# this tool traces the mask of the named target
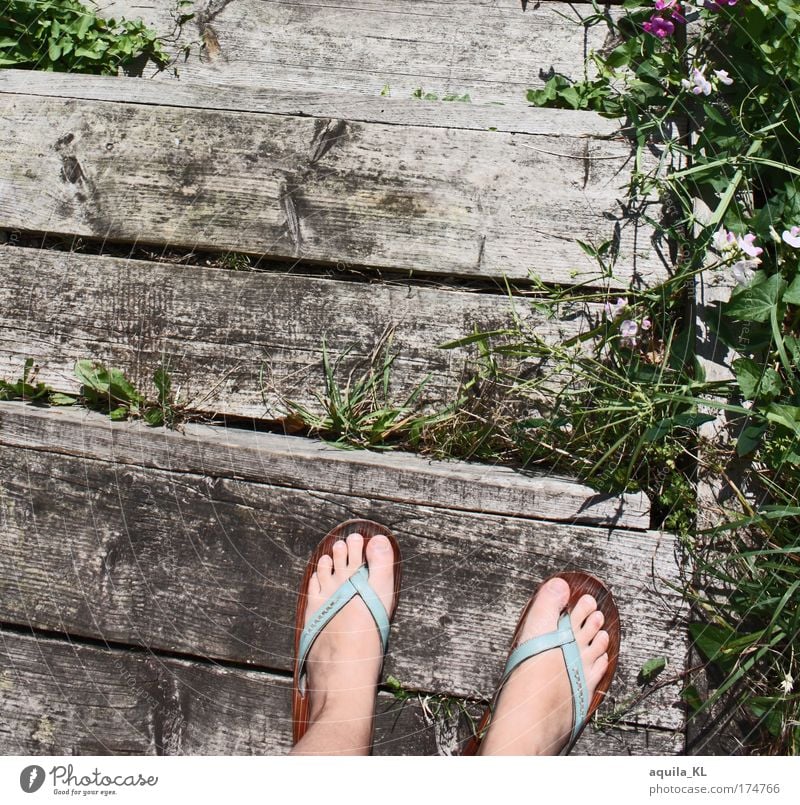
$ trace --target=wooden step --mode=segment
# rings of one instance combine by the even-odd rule
[[[458,3],[414,0],[391,3],[379,0],[293,0],[287,3],[270,0],[202,0],[180,12],[196,14],[175,37],[174,0],[116,0],[103,6],[105,15],[141,18],[167,39],[166,49],[178,59],[173,68],[158,75],[159,80],[195,81],[215,85],[245,84],[260,89],[267,87],[292,92],[311,90],[339,95],[379,96],[386,86],[390,97],[408,99],[418,88],[441,97],[469,95],[472,105],[495,103],[524,107],[527,89],[541,87],[550,70],[580,79],[587,52],[602,47],[607,30],[603,24],[585,30],[579,20],[595,13],[592,6],[547,1],[531,5],[523,14],[519,0],[484,0]],[[147,65],[143,74],[152,75],[153,65]]]
[[[195,411],[274,419],[286,415],[288,399],[321,414],[325,382],[321,359],[323,339],[332,359],[344,356],[335,378],[343,389],[351,370],[364,371],[387,329],[393,332],[389,352],[397,356],[391,371],[390,399],[400,405],[427,377],[419,402],[424,409],[437,410],[456,401],[460,385],[472,376],[476,347],[442,350],[439,345],[474,333],[511,327],[515,317],[527,331],[553,343],[589,329],[603,315],[598,304],[563,305],[560,320],[536,311],[528,299],[399,284],[356,282],[275,272],[233,271],[20,247],[0,249],[0,377],[18,378],[27,357],[33,357],[40,368],[39,379],[60,391],[77,392],[80,386],[73,372],[76,360],[94,359],[122,369],[138,387],[154,396],[153,372],[166,365],[182,401]]]
[[[282,755],[291,748],[291,682],[286,676],[117,648],[105,648],[46,636],[20,634],[0,629],[0,701],[0,752],[7,755]],[[374,755],[425,755],[453,753],[466,732],[463,717],[457,721],[444,715],[444,705],[429,701],[425,707],[416,696],[402,703],[388,693],[380,693],[375,724]],[[625,731],[602,731],[589,727],[572,754],[613,755],[674,755],[681,749],[678,733],[641,727]],[[446,703],[456,715],[465,704],[455,699]]]
[[[292,625],[299,579],[312,548],[333,524],[355,516],[378,520],[392,528],[404,550],[404,588],[385,670],[412,689],[461,696],[490,696],[521,608],[539,580],[561,568],[583,568],[606,580],[619,602],[624,630],[623,649],[612,699],[618,704],[635,700],[642,690],[636,678],[645,660],[664,655],[670,675],[682,672],[686,657],[685,609],[673,587],[678,581],[675,538],[667,534],[577,525],[447,508],[426,495],[401,502],[373,494],[361,481],[364,471],[356,462],[349,477],[340,464],[338,489],[316,489],[279,471],[276,484],[266,455],[261,480],[239,480],[238,452],[230,449],[227,472],[194,473],[179,460],[168,469],[155,469],[136,456],[164,456],[166,431],[138,428],[86,413],[79,439],[72,428],[26,428],[20,422],[34,410],[22,404],[4,404],[0,428],[0,489],[4,525],[0,550],[0,621],[70,634],[249,664],[285,674],[291,670]],[[682,728],[678,687],[668,684],[626,714],[626,721],[669,729]],[[109,430],[130,432],[114,444],[114,462],[93,457],[108,440]],[[22,438],[27,447],[13,446]]]
[[[612,284],[621,285],[634,278],[651,283],[665,274],[666,264],[650,226],[621,210],[620,201],[631,167],[631,146],[625,141],[564,133],[553,136],[359,122],[343,119],[146,105],[126,101],[126,87],[136,79],[107,78],[117,100],[90,101],[2,91],[0,101],[6,124],[0,132],[0,228],[163,245],[186,250],[238,251],[280,260],[309,261],[342,268],[366,268],[453,277],[529,279],[533,275],[546,282],[603,284],[599,267],[575,241],[597,245],[614,239],[619,250]],[[657,198],[643,205],[657,218]],[[70,84],[81,85],[81,76],[68,76]]]

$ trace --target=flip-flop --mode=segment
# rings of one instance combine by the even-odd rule
[[[516,668],[525,660],[549,650],[561,648],[572,691],[573,713],[573,726],[569,740],[560,754],[564,755],[569,753],[580,736],[589,719],[597,709],[608,691],[616,669],[620,646],[620,623],[618,609],[608,588],[596,577],[581,571],[558,573],[543,582],[558,577],[565,579],[570,586],[570,596],[564,612],[559,618],[557,630],[530,639],[520,644],[520,634],[538,590],[530,598],[518,622],[507,661],[503,676],[490,706],[486,709],[473,737],[467,743],[462,754],[475,755],[478,751],[505,683]],[[582,663],[571,625],[570,614],[578,601],[585,594],[593,595],[604,618],[602,629],[609,634],[608,667],[596,688],[591,701],[587,703],[587,685],[584,675]]]
[[[305,692],[305,662],[313,643],[322,630],[345,605],[356,596],[360,596],[373,616],[380,635],[384,657],[386,652],[390,622],[394,617],[399,597],[401,574],[401,556],[397,541],[387,528],[371,520],[354,519],[342,523],[329,532],[320,542],[311,556],[305,571],[300,589],[295,623],[293,707],[293,738],[295,744],[302,738],[308,727],[310,701]],[[391,609],[387,612],[379,598],[368,582],[368,571],[366,562],[330,596],[305,625],[308,602],[307,592],[310,579],[323,555],[332,556],[332,546],[338,540],[346,540],[347,536],[358,532],[364,537],[364,557],[369,540],[380,534],[389,538],[394,556],[394,590]]]

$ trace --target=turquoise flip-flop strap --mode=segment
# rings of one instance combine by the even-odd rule
[[[308,621],[301,634],[299,645],[299,687],[302,694],[305,689],[305,663],[309,652],[314,642],[326,625],[357,595],[361,597],[374,619],[379,631],[383,651],[385,654],[388,643],[390,624],[389,615],[373,588],[368,584],[368,567],[363,563],[356,572],[336,590]]]
[[[570,616],[565,613],[560,617],[557,630],[525,641],[515,648],[509,656],[499,688],[500,690],[512,672],[525,660],[549,650],[560,647],[563,655],[572,691],[573,705],[573,726],[568,748],[574,743],[588,713],[588,688],[585,678],[580,654],[571,625]]]

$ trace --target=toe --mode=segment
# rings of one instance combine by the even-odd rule
[[[569,585],[563,578],[554,577],[543,584],[537,594],[531,607],[520,637],[521,641],[552,631],[556,628],[559,617],[569,599]]]
[[[597,686],[608,668],[609,659],[607,653],[603,653],[593,663],[588,671],[587,678],[587,683],[592,691],[597,687]]]
[[[589,662],[594,662],[608,650],[610,639],[608,633],[605,631],[599,631],[592,641],[586,648],[586,657]]]
[[[320,594],[321,590],[319,578],[316,572],[310,576],[308,591],[308,595],[312,596],[316,596]]]
[[[601,611],[595,609],[586,619],[583,625],[576,633],[576,637],[578,644],[582,647],[587,646],[596,636],[600,630],[604,621],[604,617]]]
[[[597,611],[597,604],[594,598],[590,595],[583,595],[578,601],[573,608],[571,617],[571,621],[573,629],[576,633],[583,627],[585,621],[593,612]]]
[[[332,545],[333,567],[334,573],[337,575],[347,575],[347,543],[343,540],[338,540]]]
[[[369,582],[378,595],[387,612],[391,612],[394,595],[394,552],[390,541],[385,535],[376,535],[371,538],[366,547],[366,559],[369,570]]]
[[[364,540],[362,535],[358,533],[353,533],[348,536],[346,540],[347,550],[347,558],[348,568],[351,572],[357,570],[363,562],[363,546]]]
[[[330,592],[335,585],[333,581],[333,562],[331,557],[326,554],[321,557],[318,563],[316,575],[320,585],[320,592],[325,593]]]

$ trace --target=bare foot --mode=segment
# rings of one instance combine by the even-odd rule
[[[372,726],[377,688],[383,655],[378,628],[371,614],[361,598],[356,595],[323,629],[311,647],[306,664],[306,695],[310,696],[309,730],[293,751],[297,754],[368,754],[371,745]],[[389,614],[394,593],[394,553],[390,542],[384,535],[376,535],[369,540],[365,553],[363,536],[356,533],[334,543],[332,550],[333,557],[322,556],[309,583],[306,623],[327,600],[364,562],[364,552],[369,571],[369,582]]]
[[[480,746],[480,755],[557,755],[568,742],[572,730],[573,718],[572,692],[562,652],[556,648],[526,660],[513,671],[502,690],[487,733]],[[609,635],[601,629],[604,618],[592,596],[585,595],[578,600],[571,614],[571,623],[580,651],[584,673],[589,690],[587,703],[591,698],[608,665]],[[568,582],[556,576],[541,587],[528,613],[520,637],[520,642],[556,630],[559,617],[567,605],[570,592]]]

